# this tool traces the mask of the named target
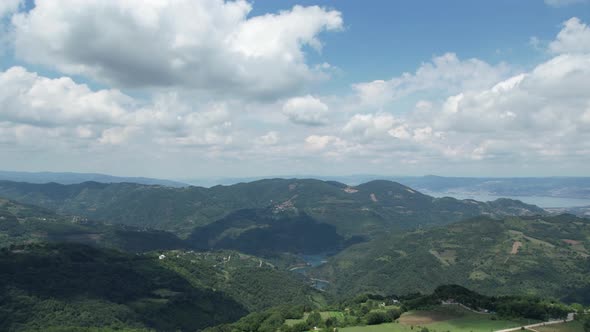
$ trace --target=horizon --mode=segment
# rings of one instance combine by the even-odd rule
[[[204,180],[234,180],[253,181],[269,179],[301,179],[310,179],[321,180],[327,178],[340,178],[369,177],[375,180],[389,180],[392,178],[426,178],[431,177],[457,179],[463,178],[468,179],[548,179],[552,178],[557,179],[561,178],[565,179],[570,178],[590,178],[590,176],[578,175],[558,175],[536,176],[492,176],[488,175],[474,176],[450,176],[435,174],[405,175],[403,174],[385,174],[355,173],[338,175],[324,174],[276,174],[264,175],[238,176],[233,176],[229,175],[225,176],[189,177],[155,177],[125,174],[117,174],[97,172],[59,171],[21,171],[0,169],[0,174],[7,173],[37,175],[45,174],[52,175],[95,175],[119,178],[130,178],[162,180],[176,182]]]
[[[134,1],[16,0],[5,0],[0,9],[0,169],[111,174],[156,178],[253,177],[298,174],[345,176],[352,174],[403,174],[408,177],[429,174],[456,177],[509,177],[590,176],[590,94],[585,87],[590,86],[590,0],[569,0],[472,2],[463,0],[448,4],[424,1],[366,4],[317,0],[261,1],[188,0],[139,3]]]

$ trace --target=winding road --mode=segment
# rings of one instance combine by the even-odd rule
[[[555,320],[544,322],[528,325],[522,327],[521,326],[513,328],[499,330],[493,331],[496,332],[507,332],[518,331],[522,329],[524,327],[524,329],[531,330],[535,331],[534,330],[535,327],[539,327],[548,325],[561,324],[559,323],[569,322],[574,320],[574,313],[569,313],[566,319],[564,320]]]

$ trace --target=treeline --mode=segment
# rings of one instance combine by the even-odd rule
[[[405,310],[425,309],[439,304],[443,301],[456,302],[478,311],[493,313],[504,318],[518,318],[518,317],[541,320],[547,320],[553,318],[565,318],[571,310],[571,308],[557,301],[544,299],[538,297],[526,296],[504,296],[496,297],[483,295],[460,286],[456,285],[446,285],[438,287],[431,295],[424,295],[414,294],[404,299],[403,304]]]
[[[244,307],[226,294],[201,287],[195,287],[180,275],[160,265],[158,261],[145,255],[131,255],[119,252],[72,244],[31,244],[27,245],[16,245],[0,249],[0,331],[67,331],[120,330],[195,331],[206,327],[236,320],[248,313]]]
[[[490,319],[511,319],[525,318],[539,320],[558,319],[565,318],[572,308],[556,301],[524,296],[512,296],[494,297],[486,296],[456,285],[439,286],[432,294],[425,295],[416,293],[403,296],[386,296],[370,294],[363,294],[322,307],[321,312],[309,306],[285,306],[251,314],[234,323],[222,325],[207,329],[206,332],[300,332],[314,330],[332,332],[339,328],[348,326],[371,325],[394,322],[406,311],[432,309],[443,302],[461,304],[474,310],[492,314]],[[587,332],[590,332],[590,319],[586,323]],[[333,316],[329,313],[338,313]]]

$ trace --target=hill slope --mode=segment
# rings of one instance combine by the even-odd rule
[[[563,215],[554,217],[508,218],[501,220],[482,217],[441,227],[398,234],[388,234],[372,241],[353,246],[345,250],[314,272],[318,275],[332,281],[332,291],[339,294],[353,294],[363,291],[388,293],[428,292],[442,284],[459,284],[487,294],[531,294],[547,296],[586,303],[590,303],[590,221],[570,215]]]
[[[248,312],[241,305],[226,295],[203,288],[193,287],[187,280],[158,264],[157,259],[141,256],[134,256],[77,245],[37,245],[15,246],[0,251],[0,312],[11,313],[2,315],[0,330],[8,331],[49,329],[54,326],[62,328],[100,327],[117,328],[151,328],[163,331],[190,331],[225,322],[233,321]]]
[[[278,270],[269,263],[258,258],[233,252],[199,253],[180,251],[167,251],[161,257],[157,254],[132,255],[114,251],[89,247],[77,244],[29,244],[0,249],[0,331],[45,331],[55,327],[77,331],[87,328],[104,328],[110,330],[126,328],[145,329],[161,331],[193,331],[222,323],[235,321],[250,312],[280,305],[302,305],[311,306],[315,303],[323,303],[322,296],[310,287],[301,275]]]
[[[108,222],[173,231],[182,235],[188,235],[195,227],[207,225],[224,217],[235,210],[269,208],[279,211],[303,212],[318,221],[334,225],[340,235],[346,237],[379,233],[385,229],[398,228],[414,228],[420,225],[433,225],[444,224],[483,214],[495,216],[540,214],[545,212],[541,209],[518,201],[502,200],[487,203],[449,198],[433,198],[396,183],[388,181],[374,181],[354,187],[350,187],[340,183],[315,180],[283,179],[270,179],[228,186],[175,188],[124,183],[106,184],[91,182],[70,185],[48,184],[35,184],[0,181],[0,195],[20,202],[37,205],[67,214],[78,215]]]
[[[183,187],[189,185],[184,183],[170,180],[158,179],[142,177],[122,177],[96,173],[84,173],[62,172],[28,172],[6,171],[0,171],[0,180],[20,182],[37,183],[41,184],[45,183],[74,184],[92,181],[103,183],[122,183],[126,182],[131,183],[136,183],[148,185],[160,185],[174,187]]]
[[[115,248],[126,251],[139,252],[161,249],[183,248],[187,244],[172,233],[157,230],[143,229],[122,225],[112,225],[90,221],[83,217],[58,215],[49,210],[31,205],[27,205],[0,198],[0,248],[15,244],[42,242],[71,242],[103,247]]]

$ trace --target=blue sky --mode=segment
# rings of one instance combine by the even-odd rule
[[[286,1],[260,0],[255,2],[253,15],[257,15],[287,9],[295,5],[321,5],[341,11],[344,19],[345,33],[325,34],[322,38],[325,46],[321,55],[310,53],[310,59],[329,59],[330,63],[344,69],[343,79],[334,82],[335,87],[344,86],[342,82],[350,83],[379,79],[385,76],[396,76],[404,72],[413,70],[433,56],[452,51],[464,58],[476,57],[491,63],[506,61],[526,67],[530,67],[548,56],[530,46],[530,38],[535,35],[542,40],[552,40],[559,29],[561,23],[574,16],[588,22],[590,18],[590,7],[585,2],[559,7],[548,6],[542,1],[513,1],[509,0],[489,1],[430,1],[426,0],[408,1]]]
[[[512,1],[257,1],[187,0],[168,2],[75,0],[33,1],[6,0],[0,7],[1,18],[0,97],[0,152],[7,157],[0,161],[0,169],[101,172],[116,174],[166,177],[255,176],[294,174],[342,175],[360,173],[408,175],[433,174],[463,176],[588,175],[590,118],[590,94],[582,87],[590,82],[590,2],[582,0]]]

